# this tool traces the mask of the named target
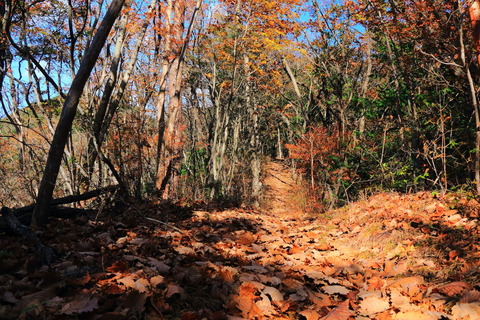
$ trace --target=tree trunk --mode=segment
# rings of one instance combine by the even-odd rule
[[[164,149],[164,137],[166,124],[165,109],[165,105],[167,90],[167,78],[171,64],[170,58],[171,54],[172,20],[173,2],[172,0],[168,0],[165,13],[165,31],[162,39],[164,55],[163,54],[160,78],[160,90],[157,105],[158,136],[157,141],[157,162],[156,167],[157,171],[156,178],[156,189],[159,194],[163,192],[164,187],[162,187],[163,182],[163,178],[165,175],[166,168],[164,163],[162,154]]]
[[[67,140],[69,135],[81,96],[86,83],[102,49],[110,31],[123,6],[125,0],[113,0],[94,38],[85,55],[79,68],[78,72],[73,80],[69,91],[63,105],[62,111],[49,152],[44,172],[37,196],[37,203],[33,213],[32,226],[42,226],[47,222],[49,210],[51,204],[53,193]]]
[[[182,139],[183,131],[182,108],[182,90],[184,58],[187,49],[197,13],[200,8],[202,1],[197,0],[185,37],[184,34],[184,24],[186,9],[186,0],[176,1],[169,0],[167,6],[166,23],[167,21],[167,37],[165,43],[166,54],[162,70],[162,76],[168,64],[168,77],[167,90],[169,98],[168,109],[168,117],[165,122],[165,108],[164,104],[165,98],[165,87],[161,87],[161,93],[158,106],[159,130],[158,149],[157,153],[159,161],[157,166],[156,187],[161,197],[170,197],[172,188],[168,189],[173,173],[179,171],[180,163],[182,156]],[[173,20],[170,20],[172,16],[173,9]]]
[[[93,172],[94,165],[98,155],[97,149],[101,150],[104,141],[107,135],[112,120],[117,110],[119,104],[124,94],[127,85],[134,71],[141,45],[143,44],[143,40],[151,20],[147,19],[144,22],[140,31],[134,47],[130,52],[129,63],[121,68],[122,74],[118,75],[120,60],[121,62],[121,50],[124,42],[125,34],[125,27],[126,21],[122,21],[120,28],[120,33],[117,37],[117,41],[114,56],[110,70],[110,76],[104,90],[102,97],[95,119],[93,132],[93,136],[89,142],[89,153],[90,157],[87,170],[90,178]],[[147,18],[154,10],[156,0],[151,1],[147,14]],[[96,146],[94,143],[94,138],[96,141]]]
[[[8,44],[6,34],[6,14],[5,1],[0,1],[0,92],[2,92],[3,82],[6,72],[7,49]]]
[[[93,139],[95,139],[96,145],[100,148],[102,143],[100,141],[100,134],[101,130],[113,92],[118,80],[118,75],[122,48],[124,44],[127,20],[127,16],[125,15],[120,18],[120,25],[116,37],[115,48],[110,68],[110,70],[95,117],[93,125],[93,135],[90,139],[88,145],[88,152],[89,158],[87,171],[88,175],[87,179],[90,179],[93,172],[94,164],[97,158],[96,148]]]
[[[475,120],[475,130],[476,134],[475,139],[475,157],[474,174],[475,178],[477,195],[480,195],[480,112],[477,97],[477,91],[470,70],[469,65],[466,60],[463,36],[463,29],[460,27],[460,38],[462,54],[462,61],[465,68],[470,89],[470,93],[472,101],[472,106],[474,110]],[[480,68],[480,0],[475,0],[469,9],[470,18],[471,22],[473,37],[477,58],[477,62]],[[460,3],[458,7],[462,7]]]

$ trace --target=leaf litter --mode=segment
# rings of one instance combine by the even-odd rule
[[[17,239],[5,235],[0,240],[4,258],[0,264],[0,318],[5,319],[133,319],[337,319],[432,319],[437,320],[450,319],[467,320],[480,319],[480,299],[478,223],[479,204],[474,200],[458,195],[436,196],[423,192],[415,194],[379,194],[317,217],[278,215],[267,211],[239,209],[215,210],[183,210],[181,215],[163,205],[139,204],[136,210],[127,209],[103,215],[102,221],[80,216],[72,221],[54,219],[41,235],[44,241],[54,248],[61,258],[49,268],[37,266],[27,242],[19,244]],[[173,229],[153,220],[166,221]],[[152,219],[142,219],[139,212]]]

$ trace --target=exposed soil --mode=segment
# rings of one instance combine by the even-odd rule
[[[264,167],[264,178],[263,183],[265,196],[264,200],[261,204],[262,208],[273,215],[281,217],[298,217],[303,215],[305,211],[304,210],[306,198],[303,188],[299,185],[300,181],[300,177],[289,167],[281,160],[268,162]]]

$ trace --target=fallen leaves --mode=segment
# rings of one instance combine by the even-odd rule
[[[423,193],[412,195],[377,195],[368,200],[352,204],[349,208],[330,213],[331,220],[276,217],[260,212],[245,210],[228,210],[211,213],[200,211],[174,223],[169,220],[179,230],[149,222],[128,227],[120,223],[107,224],[91,223],[74,228],[57,220],[56,229],[51,229],[52,241],[56,241],[55,234],[66,233],[59,239],[70,239],[55,245],[64,257],[47,272],[31,272],[28,264],[19,262],[14,254],[7,254],[9,262],[0,278],[0,317],[8,319],[22,317],[94,317],[97,313],[112,318],[137,318],[158,317],[182,319],[284,319],[328,320],[375,319],[383,320],[404,319],[467,320],[480,318],[480,300],[478,271],[479,261],[477,216],[472,208],[451,208],[448,204]],[[6,251],[13,251],[14,246],[0,239]],[[17,249],[23,256],[28,254],[27,247]],[[83,239],[83,234],[93,234],[90,239]]]

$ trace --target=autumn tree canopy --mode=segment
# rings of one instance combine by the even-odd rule
[[[331,2],[291,0],[207,1],[126,1],[103,46],[94,37],[101,32],[111,1],[44,1],[0,1],[0,80],[2,117],[0,143],[4,155],[1,160],[1,198],[5,205],[25,205],[45,198],[41,178],[56,197],[79,194],[113,185],[120,186],[122,198],[153,199],[260,204],[263,191],[263,165],[267,159],[283,159],[299,170],[305,181],[327,207],[339,205],[356,198],[366,190],[389,190],[406,192],[418,190],[480,190],[480,115],[477,96],[479,79],[478,48],[479,39],[477,3],[435,0],[429,1],[363,1]],[[99,52],[78,101],[78,109],[71,125],[64,130],[65,148],[57,146],[55,132],[62,126],[71,90],[80,88],[75,81],[82,73],[91,48]],[[47,164],[47,155],[55,151],[58,158],[58,177]]]

